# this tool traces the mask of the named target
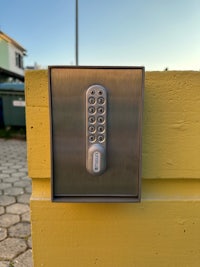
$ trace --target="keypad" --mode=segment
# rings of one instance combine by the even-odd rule
[[[88,146],[91,144],[102,144],[105,148],[106,134],[106,123],[107,119],[106,115],[107,111],[106,105],[107,107],[107,93],[105,88],[99,85],[92,85],[86,92],[86,134],[88,142]]]

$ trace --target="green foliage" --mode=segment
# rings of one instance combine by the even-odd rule
[[[26,138],[26,128],[24,127],[6,127],[4,128],[0,128],[0,138],[9,139],[13,138],[16,139],[20,139],[25,140]]]

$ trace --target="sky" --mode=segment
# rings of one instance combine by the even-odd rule
[[[88,65],[133,66],[145,66],[146,70],[163,70],[167,68],[170,70],[200,70],[200,0],[79,0],[79,65]],[[25,66],[29,65],[34,65],[35,62],[43,67],[50,65],[75,65],[75,0],[34,0],[0,0],[0,30],[2,31],[21,44],[27,51],[27,55],[25,58]]]

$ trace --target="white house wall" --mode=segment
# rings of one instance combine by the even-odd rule
[[[24,69],[19,68],[16,64],[16,53],[19,53],[22,57],[22,58],[24,57],[22,52],[11,44],[11,43],[8,44],[9,54],[9,70],[16,73],[20,75],[24,75]]]

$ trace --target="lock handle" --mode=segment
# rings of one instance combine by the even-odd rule
[[[91,146],[90,147],[88,151],[87,168],[87,169],[91,174],[95,175],[99,175],[103,173],[106,167],[106,159],[105,150],[103,146],[99,144],[95,144]]]

